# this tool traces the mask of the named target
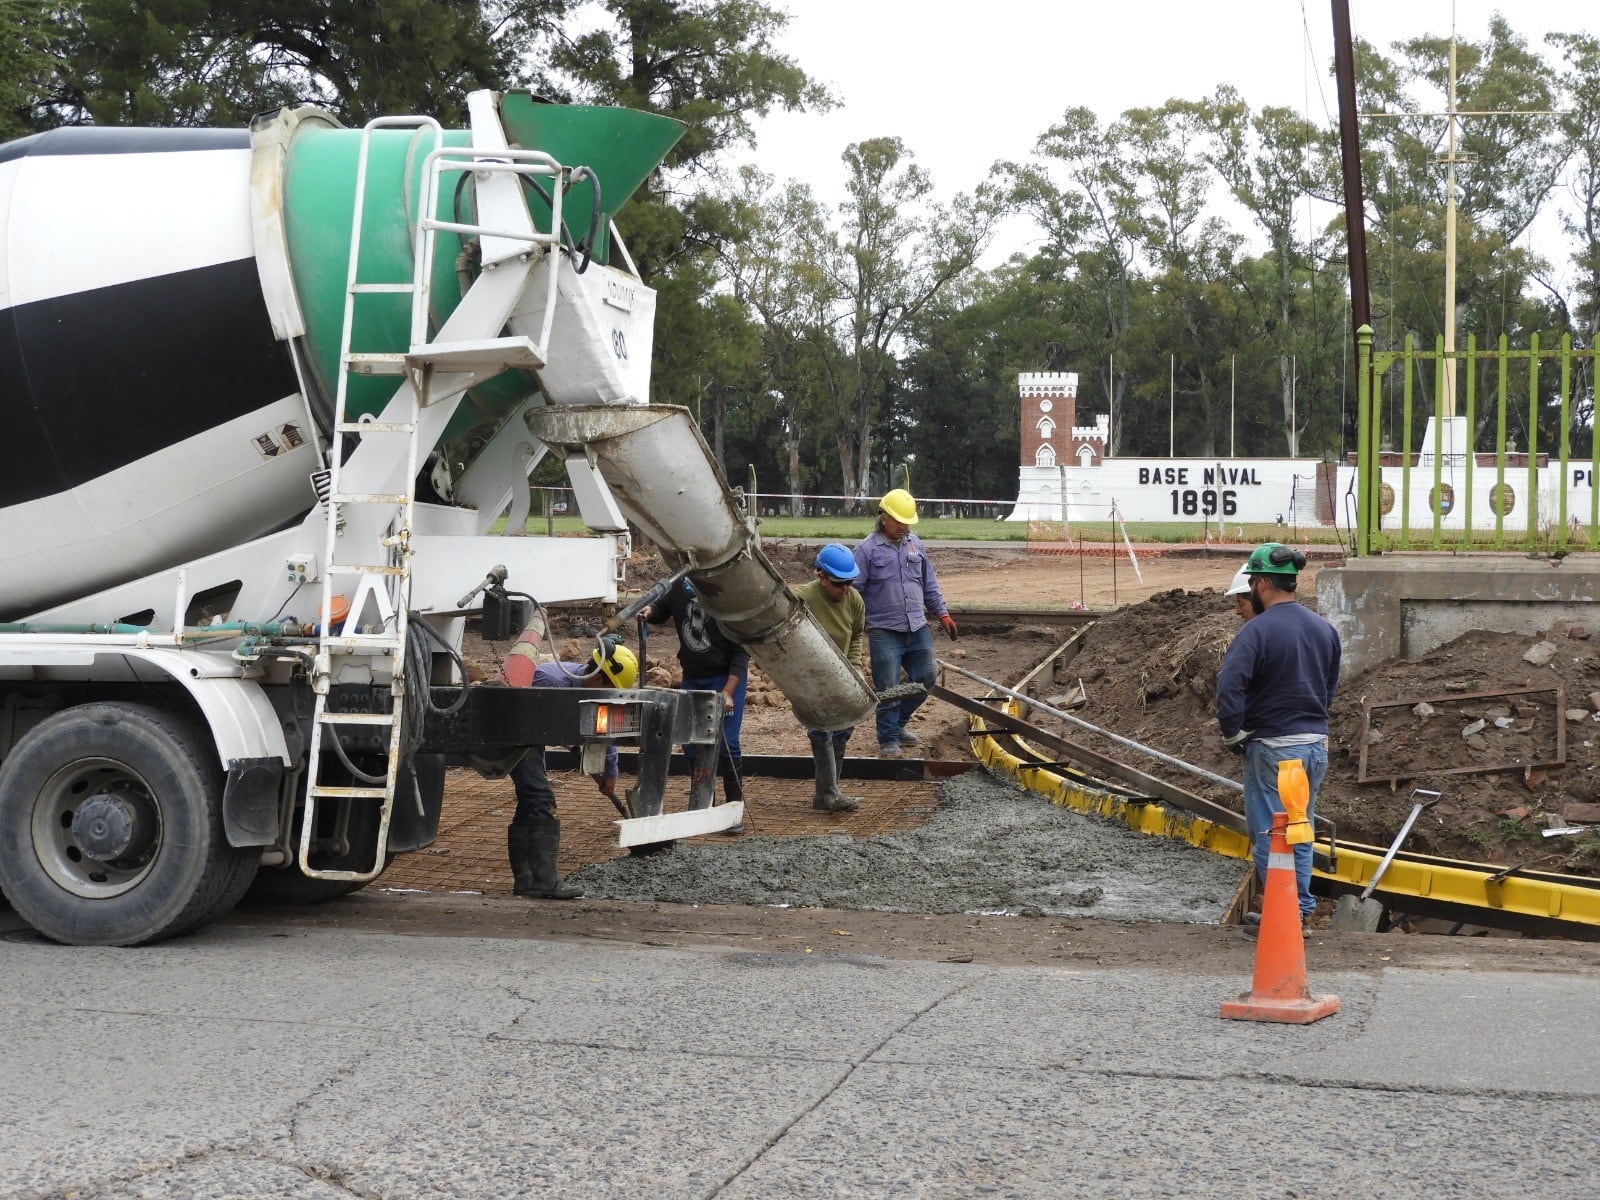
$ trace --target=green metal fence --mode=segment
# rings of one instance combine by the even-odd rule
[[[1358,438],[1355,487],[1357,555],[1392,550],[1520,550],[1554,552],[1600,548],[1600,438],[1594,437],[1589,407],[1589,453],[1574,460],[1571,445],[1574,403],[1593,399],[1595,350],[1573,348],[1571,335],[1562,335],[1558,349],[1544,349],[1535,334],[1526,350],[1512,350],[1503,334],[1494,349],[1480,351],[1471,334],[1464,347],[1446,355],[1441,336],[1432,352],[1418,351],[1409,335],[1401,349],[1374,351],[1371,327],[1358,330]],[[1507,433],[1513,414],[1525,413],[1526,448],[1519,448]],[[1540,444],[1540,416],[1560,430],[1550,450]],[[1423,372],[1431,373],[1433,403],[1416,386]],[[1419,418],[1423,418],[1421,445],[1412,448]]]

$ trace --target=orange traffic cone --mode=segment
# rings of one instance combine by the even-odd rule
[[[1221,1018],[1272,1022],[1308,1024],[1339,1011],[1339,998],[1334,995],[1312,996],[1308,989],[1293,854],[1286,836],[1289,814],[1275,814],[1271,834],[1269,859],[1251,991],[1221,1005]]]

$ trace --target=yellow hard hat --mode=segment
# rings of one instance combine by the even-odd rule
[[[910,493],[904,489],[893,489],[882,496],[878,509],[903,525],[915,525],[918,521],[915,502]]]
[[[634,687],[639,675],[637,658],[618,638],[608,636],[603,642],[607,654],[598,649],[591,656],[591,663],[601,671],[615,688],[626,689]]]

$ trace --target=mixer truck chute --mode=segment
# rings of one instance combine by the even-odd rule
[[[447,761],[501,773],[527,745],[582,744],[591,758],[609,737],[639,744],[641,765],[630,816],[661,838],[714,829],[728,814],[662,814],[667,758],[674,743],[716,744],[721,709],[713,693],[534,691],[466,685],[459,654],[465,596],[542,621],[531,601],[616,600],[631,519],[660,544],[814,727],[852,724],[872,709],[873,695],[784,587],[684,412],[646,406],[654,301],[616,241],[610,218],[682,131],[653,114],[542,104],[524,93],[469,96],[470,130],[446,130],[427,118],[384,119],[352,131],[313,108],[259,118],[250,131],[65,129],[0,146],[0,395],[10,431],[0,454],[0,890],[29,923],[57,941],[138,944],[194,929],[232,906],[249,887],[294,901],[340,894],[376,877],[391,855],[429,844],[437,828]],[[596,538],[491,537],[498,516],[522,531],[529,471],[552,446],[564,459]]]

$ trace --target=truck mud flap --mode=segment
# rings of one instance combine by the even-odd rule
[[[398,781],[388,833],[387,849],[390,854],[404,853],[421,849],[433,843],[437,837],[442,811],[445,775],[445,755],[420,753],[414,756],[409,768],[402,768]]]
[[[273,757],[237,759],[230,761],[224,788],[222,810],[225,835],[230,846],[238,848],[272,845],[279,837],[280,798],[284,767],[280,758]]]

